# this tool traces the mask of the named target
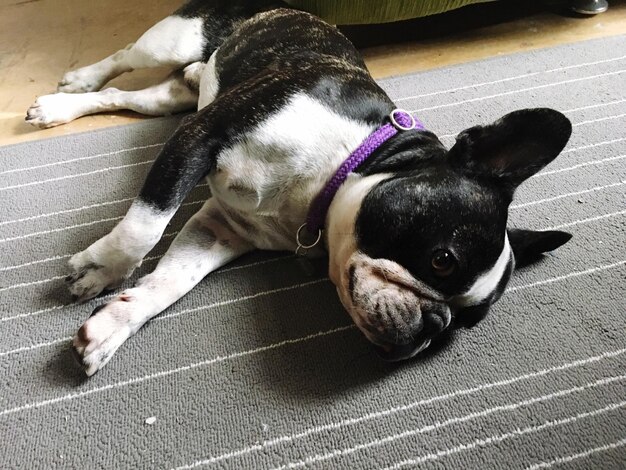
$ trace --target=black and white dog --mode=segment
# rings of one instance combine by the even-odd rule
[[[194,0],[149,30],[135,43],[96,64],[65,74],[57,94],[41,97],[29,111],[27,121],[45,128],[91,113],[124,107],[150,114],[167,114],[198,106],[199,111],[184,122],[162,149],[139,195],[122,221],[107,235],[71,258],[70,291],[82,302],[126,280],[156,243],[186,195],[203,178],[207,178],[212,196],[186,224],[154,271],[105,305],[98,307],[78,331],[73,344],[89,376],[105,365],[119,346],[145,323],[187,293],[209,273],[252,249],[295,250],[299,243],[297,233],[317,197],[341,165],[370,136],[388,124],[395,105],[371,77],[355,47],[333,27],[306,13],[246,0]],[[524,263],[569,241],[569,233],[507,229],[508,208],[517,186],[555,158],[569,140],[572,125],[561,113],[548,109],[526,109],[509,114],[492,124],[464,130],[449,151],[432,132],[422,130],[399,131],[376,147],[364,162],[345,177],[324,213],[322,243],[308,252],[313,255],[328,252],[330,277],[354,322],[385,358],[395,360],[409,358],[427,347],[442,331],[453,326],[474,326],[504,291],[516,263]],[[136,68],[166,65],[178,70],[159,86],[140,91],[98,90],[111,78]]]

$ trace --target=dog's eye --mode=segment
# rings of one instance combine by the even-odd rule
[[[440,249],[434,252],[431,260],[431,264],[435,275],[439,277],[447,277],[453,273],[455,269],[457,264],[455,258],[449,251]]]

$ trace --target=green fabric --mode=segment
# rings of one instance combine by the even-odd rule
[[[430,15],[461,7],[469,4],[486,2],[492,0],[285,0],[293,6],[311,12],[334,24],[359,24],[382,23],[402,20]]]

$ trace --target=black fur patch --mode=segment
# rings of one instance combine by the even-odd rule
[[[206,62],[214,52],[233,31],[238,22],[251,17],[257,13],[271,9],[288,6],[283,2],[279,0],[256,0],[252,1],[246,0],[189,0],[173,14],[185,18],[201,18],[203,22],[203,33],[205,40],[202,61]]]
[[[366,162],[358,171],[364,174],[391,172],[394,176],[376,185],[364,199],[356,223],[359,247],[369,256],[394,260],[411,271],[415,276],[447,296],[463,294],[481,274],[493,266],[502,252],[510,201],[517,186],[555,158],[566,144],[571,132],[570,121],[559,112],[547,109],[529,109],[511,113],[490,125],[473,127],[461,133],[452,149],[448,153],[435,136],[429,133],[415,131],[402,133],[375,154],[371,162]],[[522,238],[516,231],[510,243],[518,259],[544,248],[557,247],[569,239],[557,234]],[[437,277],[432,268],[432,255],[437,250],[448,250],[457,261],[457,267],[449,276]],[[502,294],[513,268],[512,258],[505,274],[497,287],[484,302],[488,306]],[[479,318],[486,310],[477,308],[475,315],[468,312],[468,316]]]
[[[445,162],[438,161],[425,168],[402,173],[377,185],[365,198],[356,220],[356,233],[360,249],[373,258],[386,258],[397,262],[409,270],[415,276],[446,296],[453,296],[464,292],[473,282],[478,275],[492,267],[503,249],[509,199],[496,190],[446,168]],[[437,276],[432,267],[432,255],[437,250],[449,250],[457,260],[458,266],[451,275],[443,278]]]
[[[354,171],[365,176],[380,173],[402,173],[412,170],[418,170],[434,161],[445,157],[447,150],[433,132],[414,130],[401,132],[384,143],[377,149]]]

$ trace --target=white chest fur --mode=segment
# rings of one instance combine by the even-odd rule
[[[231,211],[231,222],[242,217],[251,227],[243,228],[249,240],[262,249],[295,249],[295,231],[303,223],[312,200],[339,166],[375,128],[337,114],[318,101],[304,94],[298,94],[293,96],[280,111],[272,115],[249,132],[242,136],[238,143],[222,151],[218,157],[217,169],[209,175],[209,183],[213,194],[227,211]]]

